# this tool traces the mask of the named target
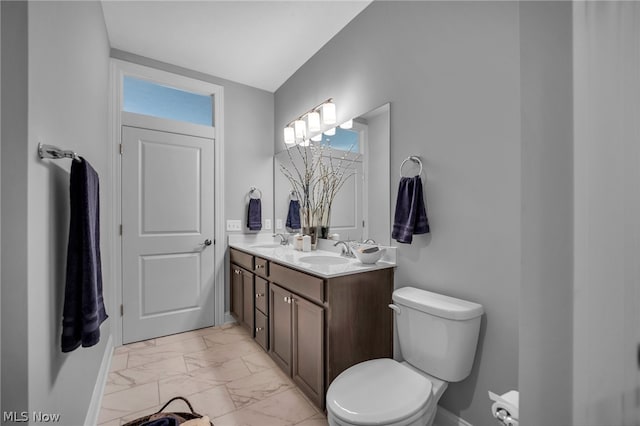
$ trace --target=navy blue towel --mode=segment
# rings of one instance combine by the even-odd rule
[[[420,176],[402,177],[400,181],[396,206],[392,237],[401,243],[411,243],[414,234],[424,234],[430,232],[423,196],[422,182]]]
[[[258,231],[262,229],[261,206],[261,200],[257,198],[250,198],[249,202],[247,218],[247,227],[252,231]]]
[[[70,177],[70,223],[68,247],[61,347],[63,352],[73,351],[80,346],[89,347],[98,343],[100,338],[100,324],[108,317],[103,303],[100,246],[99,193],[99,179],[97,173],[85,159],[81,158],[81,161],[72,161]]]
[[[300,212],[300,205],[298,200],[290,200],[287,218],[286,221],[286,227],[294,230],[301,229]]]

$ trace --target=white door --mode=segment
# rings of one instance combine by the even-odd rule
[[[214,179],[214,140],[206,138],[133,127],[122,126],[123,153],[122,158],[122,226],[123,324],[123,344],[213,325],[214,321]]]

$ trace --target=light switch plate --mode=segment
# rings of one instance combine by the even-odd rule
[[[279,230],[283,229],[283,223],[282,219],[276,219],[276,229]]]
[[[241,221],[239,220],[227,220],[227,222],[226,227],[227,231],[241,231]]]
[[[264,224],[264,229],[267,230],[271,230],[272,224],[272,223],[271,219],[265,219]]]

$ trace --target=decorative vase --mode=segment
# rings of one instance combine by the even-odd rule
[[[331,206],[329,206],[324,209],[320,218],[319,231],[319,238],[329,239],[330,227],[330,216]]]
[[[301,209],[301,216],[302,234],[311,236],[311,249],[315,250],[317,246],[318,230],[318,219],[316,213],[313,209],[307,207]]]

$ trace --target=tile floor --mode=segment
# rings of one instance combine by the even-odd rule
[[[111,370],[105,390],[98,423],[102,426],[118,426],[132,420],[159,410],[164,403],[174,396],[184,396],[190,401],[196,412],[210,417],[215,426],[238,426],[243,425],[278,426],[282,425],[327,426],[326,416],[307,400],[289,378],[277,367],[266,353],[250,337],[246,330],[236,325],[226,325],[219,327],[212,327],[131,344],[115,349]],[[169,411],[189,411],[183,403],[177,401],[168,407]]]

